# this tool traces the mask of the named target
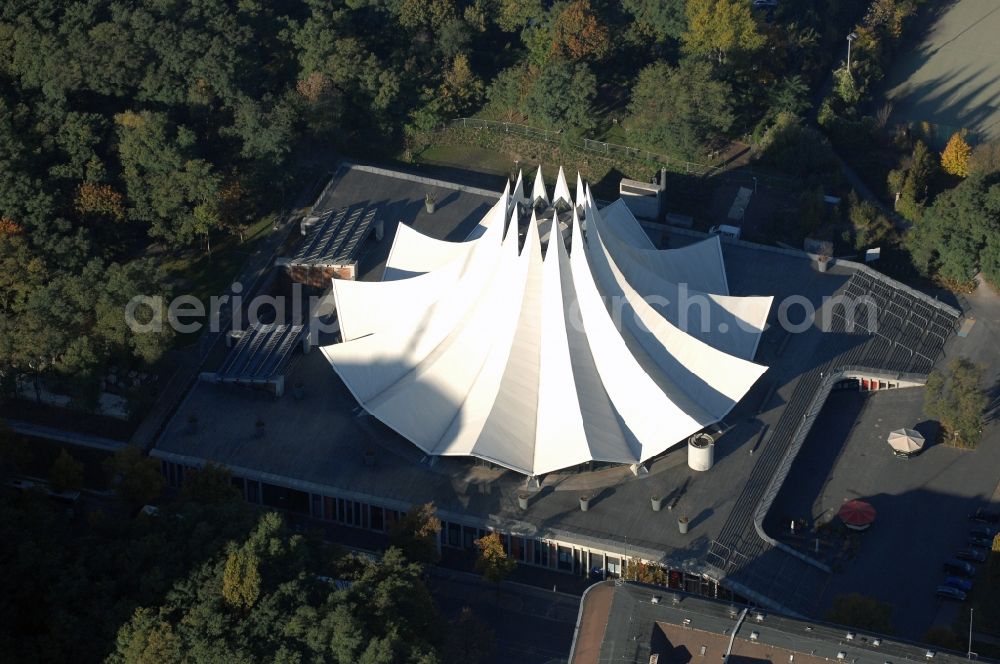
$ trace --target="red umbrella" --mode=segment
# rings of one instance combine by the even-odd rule
[[[869,503],[855,499],[844,503],[838,514],[839,517],[848,528],[859,530],[867,529],[875,520],[876,516],[876,511]]]

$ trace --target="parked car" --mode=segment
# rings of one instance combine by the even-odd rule
[[[958,601],[966,601],[966,593],[959,589],[948,586],[938,586],[936,593],[937,597],[944,599],[948,599]]]
[[[943,565],[943,571],[950,575],[966,577],[972,577],[975,573],[975,567],[968,562],[955,559],[947,559]]]
[[[972,581],[968,579],[952,576],[946,576],[943,582],[943,585],[958,589],[966,593],[971,592],[973,585]]]
[[[734,239],[740,239],[741,234],[741,230],[739,227],[723,224],[712,226],[709,230],[709,235],[720,235]]]
[[[975,535],[971,535],[968,539],[968,545],[974,547],[985,549],[992,549],[992,538]]]
[[[753,0],[753,7],[758,8],[773,8],[778,6],[778,0]]]
[[[987,558],[987,553],[981,550],[973,548],[965,548],[957,551],[955,555],[956,558],[963,561],[968,561],[978,563],[986,562]]]
[[[989,525],[979,525],[971,528],[970,531],[970,536],[976,536],[988,538],[992,540],[997,533],[997,528]]]
[[[982,508],[978,508],[974,513],[970,514],[969,518],[970,520],[988,524],[996,524],[1000,523],[1000,512],[993,511]]]

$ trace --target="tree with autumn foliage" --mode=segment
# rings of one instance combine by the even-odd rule
[[[24,231],[23,227],[8,217],[0,217],[0,237],[21,235]]]
[[[551,9],[552,23],[548,36],[554,54],[575,61],[587,59],[599,61],[607,57],[611,51],[610,34],[604,22],[592,6],[589,0],[572,0],[568,2],[557,2]]]
[[[941,164],[944,171],[952,175],[963,177],[968,177],[970,173],[970,158],[972,154],[972,149],[960,132],[956,132],[950,138],[941,156]]]
[[[109,185],[90,182],[82,182],[77,188],[74,203],[75,210],[82,216],[87,217],[107,218],[116,222],[125,221],[126,211],[124,196]]]
[[[483,82],[471,69],[468,56],[463,53],[455,56],[450,66],[445,70],[442,83],[439,89],[440,110],[444,113],[450,115],[462,115],[471,111],[481,102],[484,90]]]
[[[483,537],[474,541],[475,546],[479,549],[479,555],[475,564],[476,570],[480,572],[486,580],[496,584],[498,592],[500,583],[508,577],[516,568],[517,562],[507,555],[503,538],[498,532],[491,532]]]
[[[429,563],[436,562],[439,558],[437,543],[438,534],[441,530],[441,521],[436,515],[436,510],[434,502],[424,504],[412,507],[400,520],[390,526],[389,531],[389,545],[400,548],[407,559],[414,562]]]
[[[688,0],[687,8],[688,28],[682,37],[684,50],[690,54],[712,57],[721,65],[733,54],[747,55],[759,50],[765,45],[765,38],[759,31],[749,3],[742,0]]]

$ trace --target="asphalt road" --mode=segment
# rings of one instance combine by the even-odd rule
[[[580,597],[518,584],[505,582],[498,593],[494,586],[471,574],[431,568],[428,584],[445,619],[452,619],[465,607],[469,607],[475,617],[489,625],[496,637],[496,647],[492,661],[496,663],[542,664],[565,661],[568,657],[579,608]]]

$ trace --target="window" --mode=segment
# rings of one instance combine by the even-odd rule
[[[463,533],[462,548],[470,550],[474,548],[474,541],[476,538],[476,529],[467,527],[463,527]]]
[[[381,507],[371,506],[370,511],[370,526],[372,530],[380,531],[384,530],[384,521],[383,510]]]
[[[573,554],[572,549],[562,546],[558,546],[558,561],[557,566],[559,570],[568,571],[572,571],[573,567]]]
[[[545,567],[548,567],[550,563],[550,548],[548,543],[543,541],[534,541],[534,564]]]
[[[448,538],[447,542],[449,546],[457,548],[461,546],[461,526],[453,523],[448,523]]]
[[[525,561],[525,547],[524,538],[512,535],[510,539],[511,544],[510,545],[511,550],[510,554],[512,558],[520,562]]]
[[[315,494],[310,494],[310,500],[311,504],[310,508],[312,517],[321,518],[323,513],[322,496]]]
[[[251,503],[258,504],[260,501],[260,487],[259,482],[252,480],[247,480],[246,490],[247,501]]]
[[[324,503],[323,519],[331,521],[335,519],[336,511],[336,502],[334,498],[328,497],[324,497],[323,501]]]
[[[612,575],[619,576],[621,572],[620,561],[618,558],[614,558],[609,556],[607,559],[607,568],[608,574]]]

